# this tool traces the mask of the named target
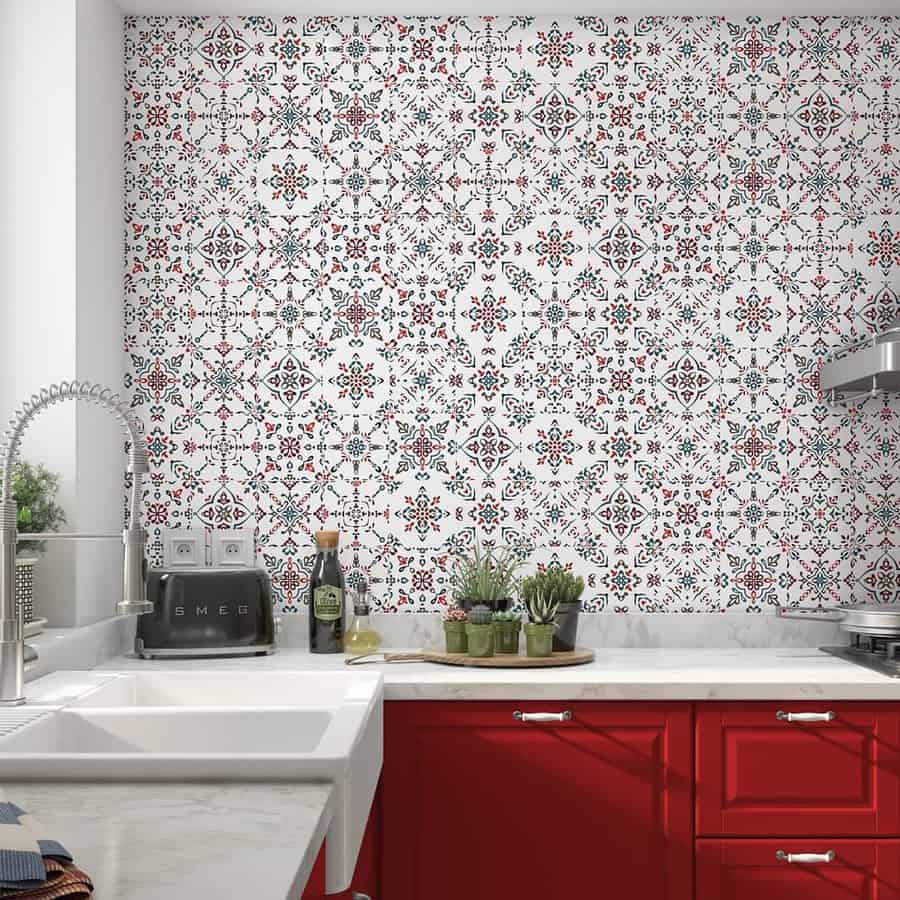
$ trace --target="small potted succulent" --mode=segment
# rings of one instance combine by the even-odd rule
[[[457,605],[466,610],[477,605],[487,606],[490,611],[505,610],[512,601],[516,585],[515,573],[521,564],[519,557],[513,551],[506,549],[482,550],[477,541],[471,554],[457,558],[452,569],[452,596]]]
[[[553,635],[556,627],[555,622],[559,601],[549,592],[547,583],[536,577],[524,578],[520,585],[520,591],[525,604],[529,620],[524,626],[526,637],[526,655],[530,657],[548,657],[552,655]]]
[[[519,637],[521,629],[520,615],[510,609],[495,611],[492,616],[494,648],[496,654],[519,654]]]
[[[468,644],[468,656],[480,658],[494,656],[494,631],[492,621],[492,611],[487,605],[477,605],[470,608],[468,612],[468,621],[466,625],[466,633]]]
[[[466,654],[468,647],[466,629],[468,618],[465,611],[456,605],[447,609],[443,616],[443,625],[445,634],[446,648],[447,653]]]

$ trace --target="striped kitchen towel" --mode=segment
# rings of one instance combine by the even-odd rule
[[[88,900],[92,896],[93,886],[89,877],[73,865],[47,857],[44,861],[46,872],[46,881],[40,886],[32,889],[7,891],[0,888],[0,898],[12,900],[46,900]]]
[[[5,801],[0,794],[0,890],[25,890],[44,886],[47,880],[45,857],[67,864],[72,864],[72,857],[58,842],[42,837],[42,828],[36,819],[19,808],[16,804]]]

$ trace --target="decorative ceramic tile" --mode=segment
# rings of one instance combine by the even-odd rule
[[[371,580],[376,608],[386,612],[435,611],[448,601],[453,556],[474,542],[509,546],[536,564],[569,567],[586,576],[585,609],[591,612],[765,612],[778,603],[830,603],[856,597],[896,602],[900,402],[878,398],[830,408],[817,387],[820,361],[847,341],[875,332],[900,314],[900,18],[825,17],[729,20],[713,17],[126,18],[125,385],[146,425],[151,466],[145,501],[153,555],[163,527],[253,527],[283,612],[303,610],[313,531],[325,523],[341,528],[348,581]]]

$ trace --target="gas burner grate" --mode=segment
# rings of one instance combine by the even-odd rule
[[[837,647],[821,647],[822,651],[893,678],[900,678],[900,642],[897,635],[865,635],[855,634],[850,645]]]

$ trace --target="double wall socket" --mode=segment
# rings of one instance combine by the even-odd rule
[[[225,530],[208,532],[202,529],[165,529],[162,534],[164,567],[169,568],[195,568],[208,566],[241,567],[252,567],[255,561],[254,530]]]

